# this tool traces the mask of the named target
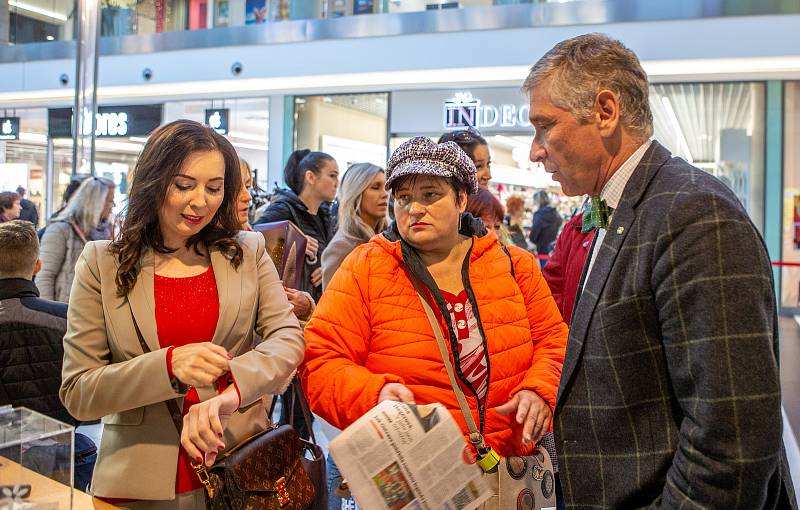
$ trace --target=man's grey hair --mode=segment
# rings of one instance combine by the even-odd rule
[[[521,90],[530,96],[534,88],[545,86],[552,104],[571,112],[580,121],[586,121],[591,117],[597,93],[606,88],[618,95],[620,103],[620,122],[632,136],[648,139],[653,134],[653,118],[649,103],[649,88],[647,76],[636,55],[619,41],[603,34],[594,33],[578,36],[558,43],[533,65]]]

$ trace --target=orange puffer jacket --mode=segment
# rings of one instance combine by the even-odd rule
[[[345,428],[377,404],[379,392],[385,384],[394,382],[406,385],[413,393],[418,404],[440,402],[448,408],[466,436],[467,428],[439,352],[436,340],[409,276],[419,259],[409,261],[408,245],[403,248],[395,231],[387,231],[354,250],[344,261],[328,286],[305,330],[307,345],[301,376],[312,410],[337,427]],[[519,390],[533,390],[554,408],[568,332],[535,259],[525,251],[513,247],[503,248],[494,233],[473,236],[473,245],[469,257],[467,291],[473,293],[489,353],[489,387],[486,395],[484,436],[487,443],[503,455],[527,455],[533,447],[521,445],[521,426],[516,424],[515,415],[500,415],[493,409],[507,402]],[[473,393],[461,383],[476,422],[480,420],[479,404]],[[445,338],[450,330],[439,305],[434,307]]]

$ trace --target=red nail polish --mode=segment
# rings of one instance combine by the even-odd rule
[[[196,457],[195,459],[195,463],[198,464],[199,464],[203,461],[202,460],[200,457]]]
[[[223,433],[218,433],[218,437],[222,438],[223,437]]]

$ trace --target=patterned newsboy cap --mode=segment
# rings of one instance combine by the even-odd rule
[[[426,137],[415,137],[403,143],[394,151],[387,164],[385,189],[390,190],[393,182],[402,176],[415,174],[436,176],[456,180],[464,185],[468,194],[475,194],[478,190],[475,165],[468,155],[454,142],[436,143]]]

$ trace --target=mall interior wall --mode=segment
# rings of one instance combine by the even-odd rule
[[[493,73],[490,68],[466,78],[472,85],[512,85],[522,80],[527,67],[557,42],[577,34],[598,30],[621,39],[646,62],[692,59],[767,57],[785,57],[787,41],[796,40],[800,19],[798,15],[741,17],[550,27],[462,32],[425,33],[384,37],[370,37],[278,44],[213,47],[171,51],[103,55],[100,66],[100,98],[120,92],[107,87],[137,87],[124,95],[151,94],[161,84],[194,84],[173,92],[184,97],[203,97],[205,86],[216,81],[236,83],[230,89],[232,94],[275,93],[303,93],[350,92],[385,89],[390,85],[396,88],[416,88],[426,85],[451,86],[465,78],[446,72],[450,69],[520,66],[512,77],[505,73]],[[73,82],[74,62],[66,56],[62,59],[6,63],[0,64],[0,108],[8,103],[5,93],[13,93],[14,101],[19,101],[26,91],[48,91],[67,98],[72,90],[61,86],[58,78],[65,73]],[[230,73],[233,62],[242,63],[243,71],[237,78]],[[263,78],[286,78],[267,85],[280,88],[266,91]],[[145,83],[141,71],[146,68],[152,69],[152,79]],[[685,80],[687,76],[672,75],[668,79]],[[369,73],[373,79],[365,80],[358,73]],[[410,77],[402,74],[408,71],[422,72]],[[728,79],[732,76],[715,76],[707,79]],[[249,80],[253,80],[253,90],[247,90]],[[698,78],[694,72],[689,78],[695,82]],[[142,52],[149,49],[147,44],[142,44]],[[744,45],[743,34],[748,34]]]

